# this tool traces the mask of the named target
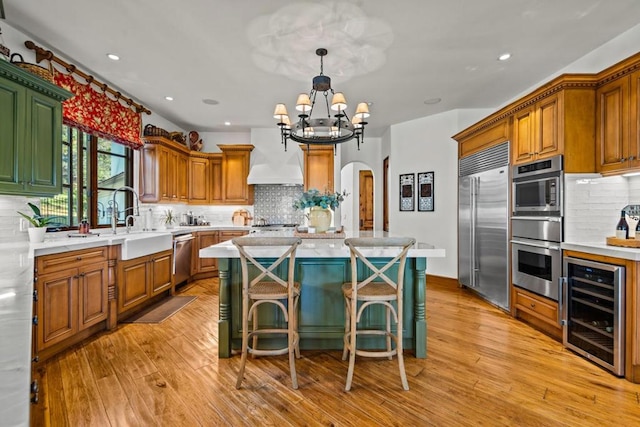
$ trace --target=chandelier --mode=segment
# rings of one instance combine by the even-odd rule
[[[286,152],[288,139],[308,145],[334,145],[334,149],[339,144],[355,138],[359,151],[360,143],[364,141],[364,128],[368,123],[364,120],[370,115],[367,103],[363,102],[358,104],[352,119],[350,120],[345,111],[347,107],[346,98],[342,92],[335,92],[331,86],[331,78],[323,74],[323,57],[328,53],[327,49],[319,48],[315,51],[320,58],[320,74],[314,77],[312,81],[312,88],[309,94],[301,93],[298,97],[296,104],[296,109],[299,113],[297,122],[291,123],[285,104],[277,104],[274,113],[274,118],[278,120],[277,126],[281,129],[282,142]],[[324,97],[324,103],[326,107],[326,117],[312,118],[318,92]],[[329,92],[332,96],[331,103],[329,101]]]

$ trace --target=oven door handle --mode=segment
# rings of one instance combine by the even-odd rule
[[[556,251],[560,251],[561,247],[560,246],[552,245],[548,245],[541,243],[535,243],[528,241],[524,241],[515,239],[511,239],[511,243],[518,244],[525,246],[527,246],[545,249]]]
[[[540,222],[544,221],[549,222],[561,222],[563,218],[556,216],[512,216],[511,220],[517,220],[536,221]]]

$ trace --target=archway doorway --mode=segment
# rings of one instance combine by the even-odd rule
[[[341,223],[346,230],[356,231],[361,229],[372,230],[375,228],[375,218],[374,183],[375,179],[372,168],[368,165],[362,162],[350,162],[341,168],[341,186],[349,195],[341,205]]]

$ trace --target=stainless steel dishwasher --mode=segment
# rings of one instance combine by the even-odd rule
[[[184,234],[173,235],[173,265],[174,287],[187,280],[191,275],[192,242],[195,237],[189,231]]]

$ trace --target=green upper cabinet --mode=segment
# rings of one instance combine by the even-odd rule
[[[73,95],[69,92],[5,61],[0,61],[0,149],[2,153],[0,160],[0,194],[47,196],[59,194],[62,189],[61,185],[62,149],[61,143],[62,129],[62,102]]]

